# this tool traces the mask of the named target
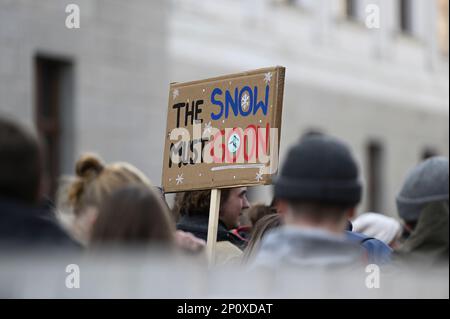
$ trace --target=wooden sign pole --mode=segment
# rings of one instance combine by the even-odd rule
[[[219,219],[220,200],[221,194],[221,189],[212,189],[211,194],[210,208],[209,215],[208,229],[207,240],[207,254],[208,262],[210,266],[214,264],[215,258],[215,250],[217,238],[218,225]]]

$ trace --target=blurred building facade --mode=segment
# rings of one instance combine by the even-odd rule
[[[35,1],[0,0],[0,112],[18,119],[31,128],[36,128],[46,141],[48,149],[48,169],[53,176],[53,187],[58,174],[73,174],[76,159],[84,151],[95,151],[107,161],[128,161],[141,168],[159,183],[162,155],[155,160],[155,154],[161,154],[163,147],[163,125],[168,86],[166,45],[167,41],[166,23],[167,15],[165,1],[78,0],[74,1],[49,0]],[[68,29],[65,22],[71,12],[65,13],[66,7],[70,3],[77,4],[80,10],[80,28]]]
[[[219,1],[197,0],[147,1],[91,0],[61,1],[55,0],[29,1],[0,0],[0,111],[18,119],[30,127],[35,127],[47,140],[50,161],[49,170],[54,176],[72,173],[76,158],[82,151],[95,151],[108,161],[122,160],[129,161],[147,173],[156,184],[160,182],[169,81],[179,82],[274,65],[287,67],[280,156],[281,161],[288,147],[307,131],[314,130],[335,135],[346,140],[353,149],[362,167],[366,189],[361,211],[372,210],[395,216],[395,197],[407,170],[425,157],[436,154],[449,156],[448,0],[223,0]],[[67,29],[64,24],[67,14],[64,10],[68,3],[76,3],[81,8],[81,29]],[[270,201],[270,187],[258,187],[250,192],[254,200]],[[368,28],[365,22],[379,8],[379,28]]]
[[[179,0],[172,2],[170,25],[171,79],[181,81],[224,73],[275,65],[286,66],[286,79],[284,99],[280,159],[285,153],[287,148],[303,134],[311,130],[332,134],[344,139],[350,144],[362,166],[366,194],[359,211],[376,211],[395,216],[395,198],[407,171],[425,157],[438,154],[448,156],[449,148],[448,31],[448,1],[402,0],[295,0],[213,1]],[[259,187],[252,192],[253,198],[266,202],[270,201],[270,187]],[[379,28],[368,28],[365,22],[374,9],[379,9]]]

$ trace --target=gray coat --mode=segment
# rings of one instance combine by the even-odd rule
[[[338,236],[319,229],[306,229],[290,226],[284,226],[274,230],[263,237],[259,251],[256,254],[253,262],[252,267],[264,267],[276,269],[280,266],[285,266],[315,268],[334,268],[358,266],[362,265],[368,256],[358,244],[348,241],[344,235]]]

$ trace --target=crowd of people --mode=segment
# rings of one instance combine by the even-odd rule
[[[362,198],[362,188],[360,170],[351,150],[343,141],[328,135],[311,134],[302,137],[289,150],[274,183],[273,199],[270,205],[252,204],[247,200],[247,187],[223,189],[221,193],[215,264],[253,269],[258,268],[272,270],[288,267],[304,271],[321,268],[338,268],[372,264],[405,267],[414,263],[423,263],[427,265],[448,265],[449,251],[449,224],[448,157],[434,157],[427,159],[409,171],[396,197],[399,219],[389,217],[380,212],[367,212],[357,216],[356,209]],[[140,248],[144,253],[153,248],[169,252],[185,254],[206,263],[206,245],[211,191],[207,190],[177,193],[173,205],[168,206],[162,189],[151,183],[142,171],[127,162],[104,163],[98,155],[84,153],[76,163],[73,177],[61,183],[55,199],[50,199],[46,190],[46,178],[43,169],[45,159],[41,144],[35,136],[11,120],[0,117],[0,251],[37,249],[72,251],[78,254],[112,248],[117,249]]]

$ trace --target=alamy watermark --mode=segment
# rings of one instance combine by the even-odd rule
[[[380,9],[378,5],[376,4],[367,4],[365,8],[366,17],[365,18],[365,24],[367,28],[372,29],[379,29],[380,27]]]
[[[65,283],[66,288],[71,289],[76,288],[80,288],[80,269],[78,265],[76,264],[68,264],[65,270],[68,275],[66,276]]]
[[[184,163],[201,164],[199,163],[216,164],[223,163],[246,164],[261,164],[261,174],[273,174],[277,172],[278,166],[278,128],[264,127],[250,125],[243,129],[239,127],[219,129],[211,126],[210,123],[205,124],[205,128],[202,133],[202,125],[199,121],[195,121],[192,130],[192,136],[187,128],[178,128],[172,129],[168,137],[172,143],[170,147],[170,159],[169,167],[177,164]]]
[[[68,4],[65,9],[65,12],[68,13],[67,18],[66,16],[65,24],[66,28],[71,29],[79,29],[80,27],[80,7],[76,4]]]
[[[379,5],[372,3],[365,5],[365,26],[370,29],[380,29],[380,9]],[[69,14],[66,17],[65,24],[66,28],[71,29],[80,29],[80,9],[79,5],[71,3],[73,4],[68,4],[65,8],[65,12]]]
[[[366,266],[365,271],[365,272],[369,274],[366,276],[365,284],[368,289],[376,289],[380,288],[380,269],[378,265],[374,264],[370,264]]]

